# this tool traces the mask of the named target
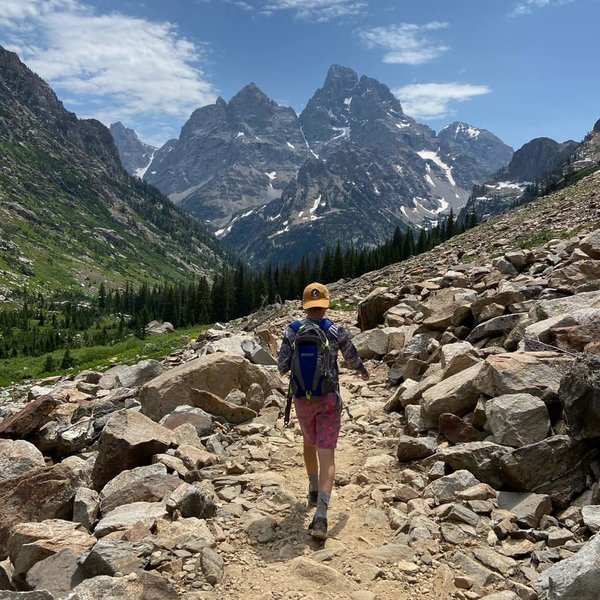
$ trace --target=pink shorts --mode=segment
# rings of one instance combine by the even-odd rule
[[[294,398],[294,403],[297,417],[304,437],[312,444],[318,448],[327,449],[335,449],[336,447],[341,425],[341,415],[338,409],[338,395],[334,392],[311,400]]]

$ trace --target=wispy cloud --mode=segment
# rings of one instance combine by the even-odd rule
[[[261,12],[268,15],[278,11],[290,11],[294,13],[297,18],[311,21],[324,22],[345,17],[359,15],[366,9],[367,5],[365,2],[353,0],[263,0]]]
[[[117,120],[129,123],[144,122],[149,133],[164,127],[169,118],[189,116],[191,111],[214,100],[215,89],[201,68],[208,49],[203,45],[184,38],[173,23],[155,22],[118,13],[99,14],[91,7],[77,0],[2,0],[2,13],[0,25],[5,30],[6,46],[17,51],[27,65],[50,83],[63,97],[68,97],[73,105],[98,106],[98,111],[80,115],[98,118],[106,123]]]
[[[456,83],[427,83],[407,85],[393,91],[402,103],[404,112],[415,118],[433,119],[446,117],[451,111],[451,103],[468,101],[474,97],[487,94],[492,91],[488,86]]]
[[[432,33],[448,27],[448,23],[442,22],[431,22],[423,25],[404,23],[387,27],[381,27],[360,31],[359,35],[366,43],[369,48],[382,48],[386,51],[382,61],[386,63],[407,64],[416,65],[431,62],[449,49],[449,47],[433,39]]]
[[[512,16],[518,16],[530,14],[536,10],[542,8],[553,5],[564,5],[572,2],[575,0],[523,0],[515,5],[515,6],[510,14]]]

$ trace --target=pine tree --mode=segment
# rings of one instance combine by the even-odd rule
[[[60,365],[61,369],[65,370],[71,368],[75,366],[75,361],[73,357],[71,356],[70,349],[67,347],[62,358]]]

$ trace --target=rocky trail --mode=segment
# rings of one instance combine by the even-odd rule
[[[337,308],[329,315],[346,327],[371,374],[367,383],[342,367],[342,393],[354,419],[344,419],[337,457],[337,474],[329,516],[330,536],[324,544],[307,535],[306,481],[299,428],[282,429],[286,384],[277,373],[274,359],[286,323],[301,315],[297,302],[285,302],[239,321],[215,326],[166,358],[61,376],[0,390],[0,599],[67,600],[335,599],[356,600],[598,600],[600,583],[600,209],[598,172],[569,189],[456,237],[429,253],[331,287]]]

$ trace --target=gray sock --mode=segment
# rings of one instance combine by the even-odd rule
[[[317,505],[316,509],[315,518],[322,518],[327,519],[327,515],[328,507],[330,499],[330,493],[323,492],[319,492],[318,495]]]
[[[308,475],[309,481],[309,491],[318,491],[318,478],[319,480],[318,474],[310,474]]]

